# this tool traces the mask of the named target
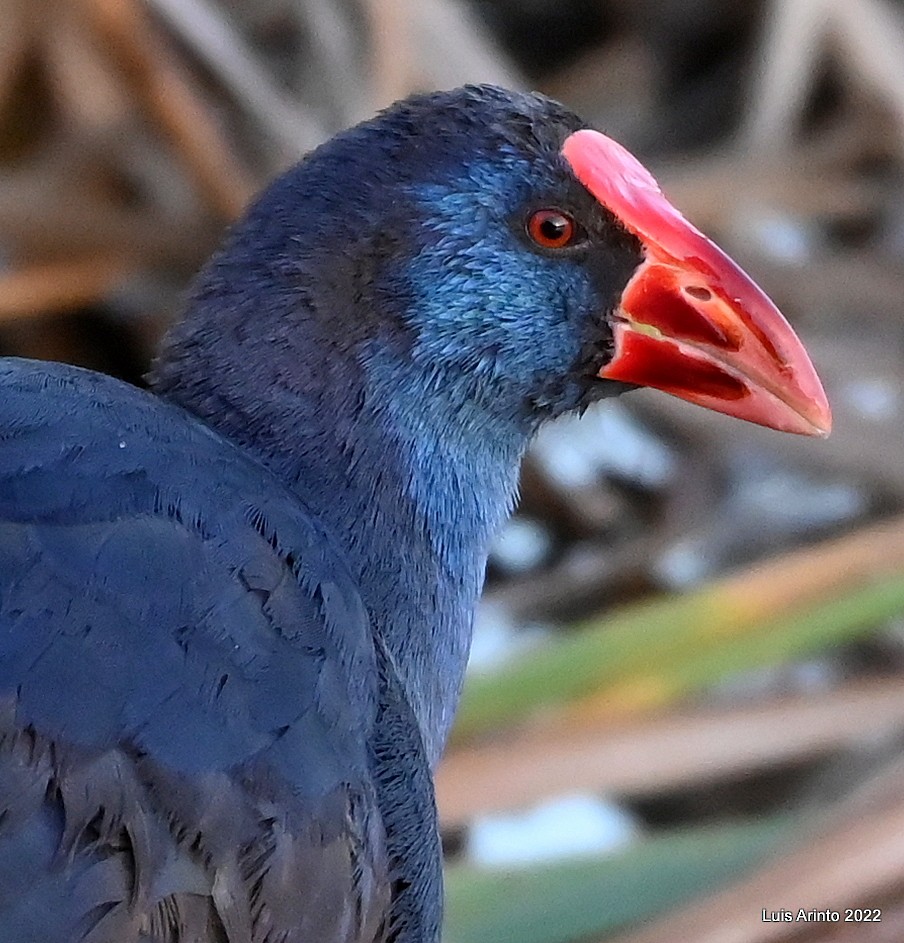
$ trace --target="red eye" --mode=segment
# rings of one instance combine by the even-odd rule
[[[573,242],[578,231],[577,225],[571,216],[559,210],[553,209],[544,209],[534,212],[530,217],[527,224],[528,233],[536,244],[544,248],[557,249],[566,247]]]

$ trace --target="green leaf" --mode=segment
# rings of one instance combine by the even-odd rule
[[[748,870],[788,840],[790,817],[783,815],[768,820],[687,830],[642,841],[627,851],[602,858],[582,858],[524,868],[501,870],[454,866],[446,870],[447,899],[443,943],[565,943],[599,937],[650,918],[728,882]]]
[[[845,592],[781,613],[761,614],[755,606],[746,608],[718,586],[683,597],[658,600],[627,608],[537,651],[528,653],[495,672],[468,678],[453,735],[457,741],[515,722],[540,710],[549,710],[592,695],[596,701],[610,705],[613,716],[622,716],[629,711],[657,707],[743,671],[784,662],[833,646],[874,630],[882,622],[904,611],[904,577],[899,574],[849,587]]]

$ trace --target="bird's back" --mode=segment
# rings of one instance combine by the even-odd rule
[[[0,937],[7,943],[283,941],[287,943],[355,943],[388,937],[393,859],[383,815],[373,733],[378,713],[395,713],[417,747],[404,704],[396,703],[392,670],[375,644],[353,580],[317,521],[258,464],[181,410],[107,377],[57,365],[5,360],[0,368]]]

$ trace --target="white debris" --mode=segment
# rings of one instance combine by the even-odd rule
[[[524,813],[483,817],[475,822],[470,831],[467,846],[470,857],[479,866],[497,867],[527,865],[541,861],[583,854],[607,853],[626,846],[640,834],[640,827],[635,817],[618,804],[586,795],[573,795],[554,799]]]

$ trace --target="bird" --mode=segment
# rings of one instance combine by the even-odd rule
[[[649,172],[624,148],[550,98],[489,85],[408,97],[320,146],[264,189],[197,278],[181,318],[165,337],[144,389],[73,366],[10,358],[0,360],[0,940],[11,943],[428,943],[439,940],[442,909],[441,855],[431,777],[453,723],[491,540],[514,506],[521,457],[541,424],[642,385],[787,433],[826,435],[832,422],[824,391],[802,344],[766,294],[670,204]]]

